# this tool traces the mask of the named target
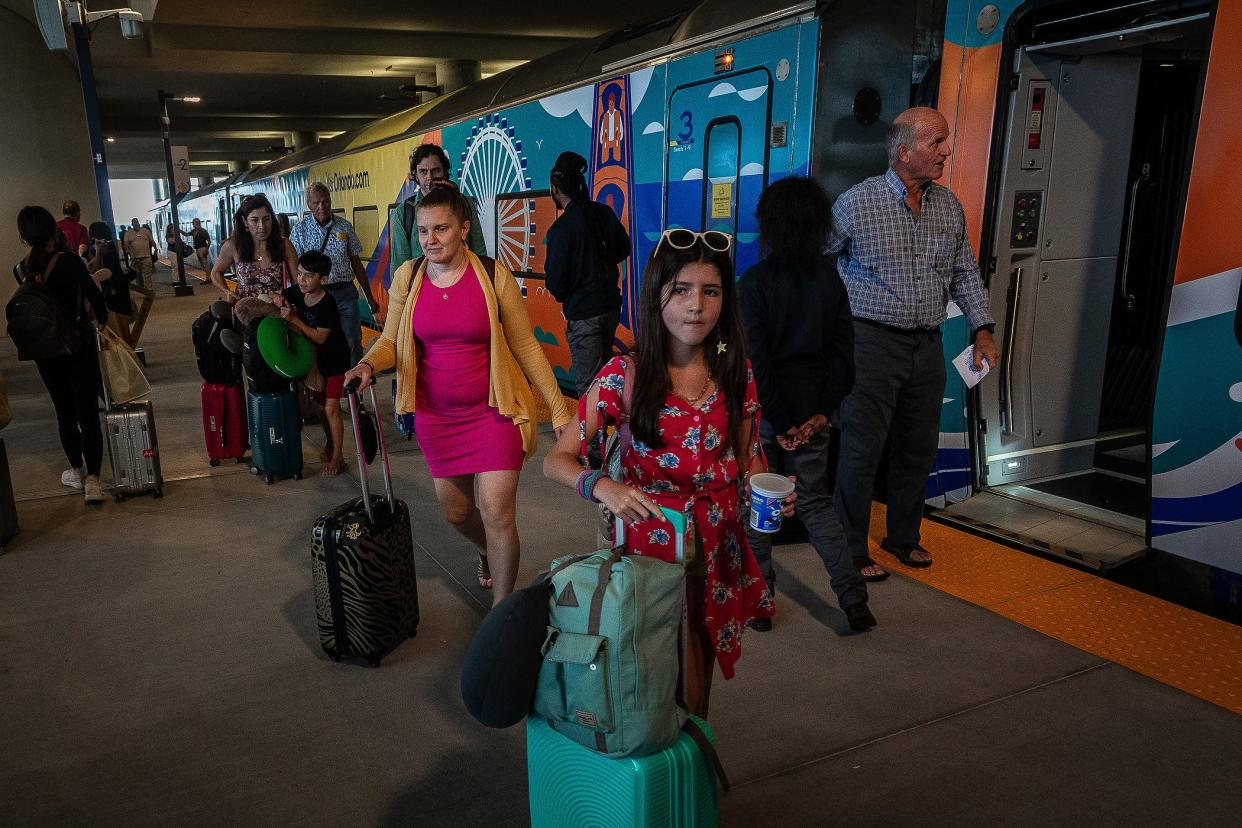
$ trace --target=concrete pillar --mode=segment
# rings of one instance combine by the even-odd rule
[[[6,270],[27,253],[15,231],[16,215],[24,205],[42,205],[59,220],[62,201],[69,198],[80,202],[84,224],[100,220],[100,209],[93,169],[93,162],[78,75],[67,54],[48,51],[37,28],[27,18],[0,5],[0,78],[0,135],[0,155],[4,160],[4,186],[0,188],[0,259]],[[17,284],[12,278],[0,279],[0,306],[6,304]]]
[[[479,61],[465,60],[442,60],[436,62],[436,82],[442,89],[442,94],[447,94],[481,79],[481,67]]]
[[[315,132],[309,131],[303,131],[301,132],[295,132],[290,134],[290,144],[294,147],[295,151],[309,147],[317,143],[317,136]]]
[[[249,161],[243,161],[227,161],[229,174],[234,174],[249,169],[251,165]]]

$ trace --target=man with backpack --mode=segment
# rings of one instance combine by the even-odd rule
[[[433,144],[422,144],[411,155],[409,179],[417,184],[417,191],[390,211],[389,221],[390,247],[389,267],[391,284],[392,276],[401,265],[423,255],[415,220],[415,211],[418,203],[433,187],[442,186],[457,187],[449,179],[450,166],[447,154],[440,146]],[[481,225],[478,219],[478,204],[471,196],[465,195],[471,209],[471,226],[467,242],[469,249],[479,256],[488,256]]]
[[[550,227],[547,234],[546,288],[562,306],[567,322],[567,339],[571,354],[572,373],[579,396],[584,396],[598,372],[611,356],[621,309],[621,298],[619,265],[630,256],[631,238],[611,207],[592,200],[585,179],[587,161],[576,153],[568,151],[560,154],[550,174],[550,186],[554,200],[564,212]]]

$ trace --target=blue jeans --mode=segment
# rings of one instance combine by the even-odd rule
[[[329,294],[337,304],[343,333],[351,354],[351,365],[356,365],[363,357],[358,291],[353,282],[348,283],[335,283],[326,286]]]

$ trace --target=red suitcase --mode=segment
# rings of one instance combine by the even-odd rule
[[[244,393],[241,384],[220,384],[203,382],[201,396],[204,437],[211,465],[216,466],[221,459],[235,459],[240,463],[248,448],[248,435]]]

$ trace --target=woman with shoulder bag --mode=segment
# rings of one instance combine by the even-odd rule
[[[133,304],[130,294],[131,273],[122,266],[116,243],[110,226],[103,222],[94,222],[89,226],[90,246],[88,251],[91,255],[87,268],[103,292],[108,310],[107,326],[132,348],[134,344],[130,330],[130,326]]]
[[[479,549],[477,572],[480,587],[491,588],[497,604],[513,590],[520,554],[516,522],[516,496],[521,466],[537,447],[535,390],[549,406],[553,426],[559,433],[573,417],[532,329],[517,281],[503,264],[477,256],[465,246],[471,227],[469,201],[453,188],[436,187],[422,198],[416,208],[417,234],[426,257],[404,263],[394,275],[383,333],[361,362],[345,375],[346,382],[356,378],[364,389],[379,371],[397,368],[396,413],[414,412],[416,429],[446,520]]]
[[[26,257],[13,269],[19,284],[32,279],[42,282],[68,318],[78,324],[81,344],[73,354],[34,360],[55,408],[60,440],[70,467],[61,476],[61,484],[84,492],[86,503],[101,503],[105,498],[99,479],[103,453],[103,436],[99,421],[98,400],[101,389],[101,374],[95,338],[84,315],[86,303],[97,320],[107,319],[108,311],[104,297],[79,256],[61,251],[61,234],[52,215],[42,207],[28,206],[19,211],[17,223],[20,238],[30,248]]]
[[[578,427],[566,429],[544,463],[545,475],[604,507],[628,524],[625,543],[630,552],[675,561],[675,535],[661,507],[685,514],[697,540],[694,568],[687,570],[687,603],[690,625],[685,674],[686,705],[691,713],[706,717],[714,662],[718,661],[725,679],[731,678],[741,653],[740,638],[749,619],[772,617],[775,608],[743,529],[742,494],[750,475],[766,467],[759,445],[759,405],[734,298],[734,281],[729,249],[733,240],[724,233],[666,229],[645,269],[639,310],[637,355],[630,368],[625,357],[616,357],[604,366],[579,404]],[[631,438],[621,457],[622,480],[585,468],[589,445],[602,438],[605,425],[618,426],[627,418]],[[792,513],[793,496],[784,503],[784,513]]]

